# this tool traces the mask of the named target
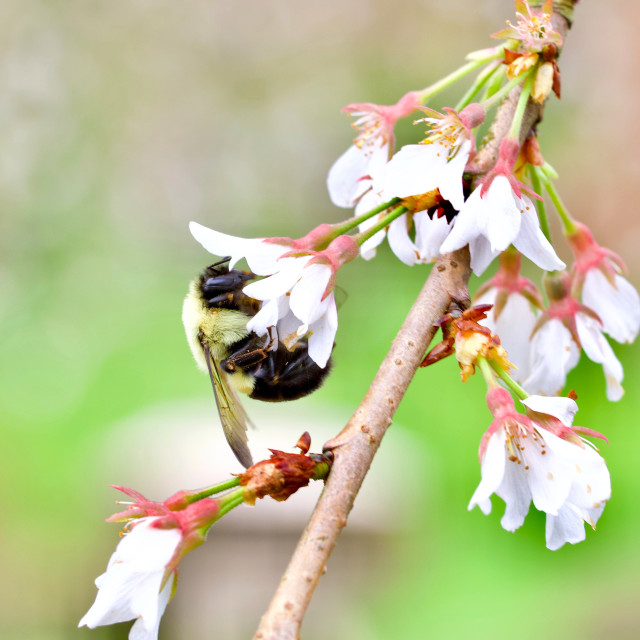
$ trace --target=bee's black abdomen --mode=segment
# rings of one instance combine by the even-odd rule
[[[290,351],[280,344],[277,350],[268,352],[268,357],[250,372],[255,381],[255,385],[250,397],[264,401],[276,402],[281,401],[294,400],[309,394],[319,388],[328,374],[331,366],[330,360],[324,368],[320,368],[309,356],[307,343],[302,342],[294,351]]]

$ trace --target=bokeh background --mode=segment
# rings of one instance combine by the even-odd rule
[[[131,0],[127,2],[4,0],[0,5],[0,415],[2,425],[0,559],[0,637],[37,640],[126,638],[130,624],[92,630],[74,628],[95,597],[94,578],[102,572],[118,538],[118,527],[102,522],[115,508],[110,482],[132,486],[154,499],[223,479],[239,469],[223,441],[208,380],[196,370],[184,339],[179,313],[187,282],[212,259],[189,237],[189,219],[231,234],[300,236],[317,223],[342,220],[348,213],[331,206],[324,187],[327,169],[353,137],[340,107],[352,101],[392,102],[408,90],[422,88],[462,63],[465,52],[491,45],[488,36],[514,15],[509,0],[442,2],[431,0],[326,0],[320,4],[293,0]],[[476,448],[489,419],[480,378],[461,385],[453,362],[420,371],[402,404],[312,604],[303,631],[304,638],[385,640],[389,638],[636,638],[640,632],[638,465],[640,399],[638,347],[616,348],[626,370],[626,397],[616,405],[605,402],[602,369],[585,360],[569,380],[581,399],[578,423],[605,432],[611,443],[602,447],[611,471],[614,494],[595,532],[588,531],[587,541],[552,553],[544,548],[544,518],[534,511],[515,535],[500,529],[501,502],[489,517],[465,509],[479,479]],[[581,3],[562,58],[563,100],[550,102],[541,131],[543,152],[561,174],[560,190],[573,213],[591,226],[599,241],[625,256],[633,282],[640,285],[638,78],[638,4],[617,1]],[[284,504],[240,508],[212,531],[207,544],[184,558],[178,591],[163,620],[160,639],[249,638],[271,596],[314,500],[303,494]],[[252,437],[256,459],[270,446],[289,450],[304,428],[311,431],[315,448],[340,429],[364,393],[428,270],[400,265],[385,246],[373,263],[354,262],[339,277],[347,298],[341,307],[334,371],[321,392],[287,407],[245,403],[259,429]],[[401,143],[420,135],[408,124],[400,129]],[[458,91],[449,91],[433,105],[454,103]]]

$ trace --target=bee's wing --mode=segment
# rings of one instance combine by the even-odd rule
[[[204,344],[205,358],[208,367],[222,426],[226,439],[239,462],[246,468],[253,465],[252,457],[247,442],[247,426],[251,423],[235,392],[228,383],[226,373],[220,370],[215,360],[210,357],[208,345]]]

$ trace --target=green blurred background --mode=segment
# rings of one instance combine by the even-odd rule
[[[292,0],[131,0],[127,2],[5,0],[0,6],[0,415],[2,429],[0,561],[4,594],[0,601],[0,637],[36,640],[126,638],[130,623],[91,631],[74,627],[95,598],[94,578],[102,572],[118,538],[118,527],[102,522],[115,508],[110,482],[132,486],[154,499],[221,479],[239,470],[223,441],[208,380],[196,370],[184,339],[179,313],[188,282],[211,258],[191,239],[186,226],[191,219],[231,234],[300,236],[317,223],[342,220],[348,212],[332,207],[325,192],[325,172],[353,137],[340,108],[351,101],[393,102],[407,90],[421,88],[460,65],[466,52],[493,44],[488,37],[514,15],[511,1],[348,0],[302,3]],[[588,530],[587,541],[552,553],[544,548],[544,518],[535,511],[515,535],[500,529],[501,501],[489,517],[465,509],[479,479],[477,444],[489,421],[480,378],[461,386],[454,362],[419,371],[376,460],[370,479],[323,577],[303,629],[304,638],[384,640],[390,638],[636,638],[640,634],[637,453],[640,442],[637,347],[615,348],[625,366],[627,395],[618,405],[605,402],[602,369],[586,360],[569,380],[581,399],[577,423],[605,432],[611,443],[601,448],[612,472],[613,494],[595,533]],[[581,3],[562,59],[563,101],[551,100],[541,132],[544,155],[561,173],[560,190],[573,213],[591,226],[600,242],[624,255],[634,283],[640,283],[637,210],[639,166],[637,4],[616,1]],[[298,495],[287,504],[242,508],[213,529],[207,544],[184,559],[177,593],[163,621],[160,638],[249,638],[271,596],[313,501]],[[260,428],[251,441],[289,450],[303,429],[311,429],[315,450],[344,423],[364,393],[428,270],[401,265],[384,247],[373,263],[355,262],[341,273],[339,284],[345,291],[332,376],[317,395],[283,408],[247,401],[248,411]],[[399,129],[402,143],[420,134],[407,124]],[[459,93],[451,91],[434,106],[453,103]]]

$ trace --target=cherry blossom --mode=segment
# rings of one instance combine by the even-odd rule
[[[598,246],[586,225],[574,223],[575,230],[566,235],[576,259],[573,269],[573,294],[580,297],[585,305],[596,312],[602,323],[603,331],[620,343],[630,343],[634,341],[640,329],[640,298],[636,289],[619,273],[625,271],[624,263],[618,255],[608,249]]]
[[[501,143],[499,159],[494,168],[468,198],[456,218],[454,228],[441,247],[442,254],[457,250],[468,244],[471,256],[471,265],[475,275],[481,275],[494,258],[512,244],[525,256],[545,270],[561,270],[566,266],[557,256],[552,246],[542,233],[536,211],[530,199],[521,192],[523,187],[512,172],[519,148],[517,141],[507,138]]]
[[[153,526],[161,517],[148,517],[138,521],[129,533],[123,537],[109,561],[106,572],[96,579],[96,585],[99,589],[95,602],[78,624],[91,628],[136,619],[129,635],[130,640],[157,640],[159,624],[175,585],[175,571],[166,577],[166,569],[183,538],[179,528],[158,528]]]
[[[509,39],[521,41],[525,48],[531,51],[540,51],[545,47],[549,45],[561,46],[563,42],[561,34],[554,30],[551,21],[553,13],[553,0],[546,0],[540,11],[534,11],[526,0],[515,0],[516,14],[518,20],[515,26],[507,20],[508,27],[492,35],[492,37]]]
[[[530,374],[531,341],[538,315],[538,310],[543,308],[541,295],[534,283],[520,275],[520,254],[514,251],[506,251],[501,254],[499,270],[495,276],[482,285],[476,294],[474,305],[492,304],[493,308],[487,312],[487,318],[479,322],[499,335],[502,344],[508,353],[509,359],[516,367],[513,377],[520,383]]]
[[[412,112],[420,106],[419,96],[414,92],[409,92],[394,105],[378,105],[371,103],[357,103],[348,105],[342,110],[357,118],[353,126],[360,131],[353,144],[332,166],[328,175],[327,184],[331,201],[338,207],[352,207],[362,195],[370,189],[371,185],[370,177],[388,162],[393,147],[395,123]]]
[[[582,348],[589,359],[603,366],[607,389],[607,398],[611,401],[618,401],[624,393],[621,383],[623,379],[623,369],[602,332],[604,328],[593,311],[575,300],[569,293],[571,282],[567,272],[547,279],[547,289],[550,300],[550,306],[539,319],[531,341],[531,364],[530,375],[524,382],[524,386],[532,392],[547,395],[557,394],[564,387],[567,373],[576,366]]]
[[[555,550],[567,542],[573,544],[585,540],[584,521],[594,527],[602,512],[611,492],[609,473],[604,460],[590,444],[576,433],[579,429],[563,423],[560,418],[570,421],[577,408],[574,401],[568,398],[547,398],[532,396],[523,402],[536,408],[523,415],[516,410],[512,397],[505,389],[495,387],[487,393],[487,403],[494,419],[482,440],[480,451],[481,469],[481,481],[469,502],[469,510],[477,505],[487,515],[492,510],[490,496],[494,493],[504,500],[506,507],[500,523],[506,531],[514,531],[522,525],[532,501],[537,510],[547,513],[546,541],[548,549]]]

